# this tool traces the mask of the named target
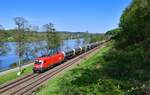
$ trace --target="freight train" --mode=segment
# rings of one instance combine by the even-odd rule
[[[104,41],[92,43],[85,46],[79,47],[76,48],[66,52],[60,51],[62,52],[58,52],[50,56],[36,58],[34,61],[33,71],[34,73],[38,72],[40,73],[45,71],[59,64],[63,63],[63,62],[75,57],[76,56],[77,56],[90,50],[106,42],[105,39]]]

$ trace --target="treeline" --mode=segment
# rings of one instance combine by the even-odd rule
[[[18,35],[15,35],[19,32],[15,29],[12,29],[8,30],[0,30],[0,33],[1,41],[10,42],[14,42],[17,41],[13,38]],[[79,38],[84,38],[85,32],[74,32],[60,31],[56,31],[58,34],[62,36],[61,39],[64,40],[70,39],[74,39],[78,38],[79,35],[81,37]],[[41,40],[45,40],[46,36],[46,32],[45,31],[41,32],[33,31],[28,31],[28,33],[26,35],[26,39],[34,40],[35,41]],[[104,36],[104,34],[100,34],[88,33],[89,35],[89,37],[100,36]]]
[[[56,32],[60,35],[62,40],[73,39],[77,39],[78,37],[80,38],[84,38],[84,37],[86,34],[87,32],[90,38],[91,36],[91,40],[94,40],[92,41],[96,40],[96,39],[99,40],[102,38],[98,39],[97,38],[95,39],[95,35],[96,36],[106,37],[105,36],[102,32],[102,34],[94,33],[89,33],[88,31],[82,32],[77,32],[61,31],[57,31],[56,29],[55,33]],[[39,27],[37,26],[32,25],[34,26],[29,25],[31,26],[25,30],[27,31],[27,32],[25,36],[27,37],[25,37],[27,41],[30,40],[34,41],[45,40],[46,38],[46,34],[47,34],[44,30],[40,31],[39,32]],[[3,26],[1,25],[0,31],[0,35],[1,39],[0,40],[4,42],[14,42],[16,41],[15,37],[16,37],[18,33],[17,29],[12,29],[6,30],[3,28],[2,28]]]

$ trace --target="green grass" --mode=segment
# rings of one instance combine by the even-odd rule
[[[150,89],[150,59],[149,61],[150,52],[146,52],[144,51],[140,48],[135,48],[133,47],[129,49],[132,49],[127,51],[121,50],[117,50],[113,47],[112,43],[111,45],[106,47],[102,49],[96,54],[88,60],[85,61],[76,68],[64,73],[64,75],[58,76],[51,80],[42,88],[35,94],[40,95],[149,95]]]
[[[108,46],[106,47],[101,49],[93,56],[89,59],[82,62],[79,66],[79,67],[76,68],[64,73],[64,75],[59,76],[49,81],[47,85],[46,85],[42,88],[35,94],[40,95],[58,95],[67,94],[69,95],[69,93],[65,93],[61,90],[65,88],[66,87],[63,87],[67,80],[72,80],[77,79],[75,78],[81,76],[81,75],[84,71],[84,70],[88,68],[92,69],[96,68],[92,66],[95,64],[97,68],[100,68],[101,67],[100,64],[96,64],[98,61],[99,60],[101,59],[101,55],[102,57],[105,53],[106,52],[108,51],[110,47]],[[86,79],[87,81],[89,80],[87,79]],[[79,82],[80,84],[80,79]],[[76,95],[78,95],[77,93]]]
[[[5,75],[0,76],[0,84],[2,84],[15,79],[24,75],[28,74],[32,72],[32,67],[34,66],[30,66],[24,69],[23,70],[22,74],[19,76],[17,76],[17,71],[5,74]]]
[[[55,77],[52,79],[44,86],[35,93],[38,95],[149,95],[150,89],[150,52],[146,52],[142,49],[139,47],[131,47],[127,50],[118,50],[114,48],[112,44],[108,44],[107,47],[100,49],[98,53],[97,53],[89,59],[84,61],[77,67],[69,71],[66,70],[64,73],[59,76]]]

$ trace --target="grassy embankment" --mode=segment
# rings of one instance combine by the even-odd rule
[[[17,78],[30,73],[32,72],[32,66],[30,66],[28,67],[22,70],[24,71],[22,72],[21,76],[17,76],[17,71],[5,74],[5,75],[0,76],[0,84],[2,84]]]
[[[87,94],[92,95],[93,92],[100,92],[96,90],[97,85],[101,85],[100,84],[96,84],[97,81],[101,81],[100,77],[101,73],[96,71],[99,70],[102,68],[102,64],[106,64],[105,63],[102,58],[103,55],[109,50],[111,46],[109,44],[107,47],[100,49],[98,53],[94,54],[96,55],[87,60],[82,62],[78,67],[74,69],[64,73],[64,75],[58,76],[55,78],[49,81],[47,85],[46,85],[35,94],[40,95],[73,95],[77,95],[81,94],[83,95],[89,93]],[[85,94],[84,92],[85,89]]]
[[[129,52],[116,50],[113,46],[114,45],[110,45],[105,48],[102,49],[96,54],[88,60],[82,63],[79,67],[67,72],[62,76],[57,77],[49,81],[47,85],[46,85],[35,94],[40,95],[150,95],[145,93],[149,93],[150,79],[150,75],[149,77],[150,71],[149,69],[150,65],[148,59],[149,58],[143,58],[143,52],[138,49],[133,50]]]

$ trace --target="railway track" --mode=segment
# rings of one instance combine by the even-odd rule
[[[26,75],[18,79],[6,84],[0,86],[0,93],[2,93],[16,86],[29,80],[37,76],[38,76],[38,74],[34,74],[32,73],[27,75]]]
[[[104,46],[102,45],[100,46],[99,46],[91,50],[76,57],[66,62],[65,63],[58,66],[44,73],[40,74],[29,74],[13,81],[11,82],[0,86],[0,95],[30,95],[40,87],[43,85],[51,78],[55,75],[67,68],[79,61],[80,59],[85,57],[91,53],[99,49],[99,47]]]

